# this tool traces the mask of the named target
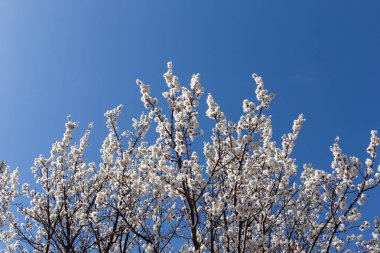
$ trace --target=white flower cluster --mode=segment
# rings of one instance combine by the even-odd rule
[[[6,245],[4,252],[11,252],[18,247],[18,242],[13,241],[16,236],[16,232],[14,228],[13,224],[16,220],[11,210],[11,204],[15,199],[18,195],[18,189],[17,191],[19,173],[17,169],[11,172],[9,166],[6,165],[4,161],[0,161],[0,242]],[[0,249],[0,252],[3,252],[3,250]]]
[[[262,78],[255,73],[252,76],[257,84],[255,94],[256,92],[256,97],[258,102],[260,102],[260,104],[257,109],[264,108],[268,109],[269,107],[270,102],[272,101],[275,95],[272,93],[268,94],[268,89],[267,91],[264,87],[264,84]]]

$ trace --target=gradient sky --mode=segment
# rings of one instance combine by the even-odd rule
[[[153,94],[159,97],[165,86],[162,75],[166,70],[166,61],[174,61],[174,70],[183,85],[188,84],[192,73],[201,73],[203,84],[221,106],[229,119],[236,120],[241,112],[241,100],[255,96],[251,74],[255,72],[263,76],[266,87],[277,95],[269,112],[273,115],[274,137],[278,140],[282,134],[291,131],[292,121],[302,112],[307,120],[298,139],[294,154],[300,167],[306,162],[329,171],[332,156],[329,149],[336,135],[340,136],[343,149],[347,154],[359,156],[364,162],[371,129],[380,130],[379,104],[380,84],[380,1],[327,0],[309,1],[300,0],[284,1],[180,1],[176,0],[150,1],[17,1],[0,1],[0,160],[6,160],[9,165],[20,168],[22,181],[30,181],[30,169],[36,156],[49,153],[52,142],[62,136],[67,113],[82,124],[77,134],[82,134],[88,122],[95,122],[88,153],[89,160],[97,160],[99,149],[106,132],[103,112],[121,103],[125,105],[122,121],[124,126],[129,126],[131,116],[139,114],[143,110],[135,80],[139,78],[152,86]],[[380,215],[379,191],[370,195],[366,204],[370,215]],[[210,122],[203,122],[207,128]]]

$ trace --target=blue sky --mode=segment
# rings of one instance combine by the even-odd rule
[[[301,112],[307,118],[294,151],[300,166],[307,161],[320,168],[330,170],[331,155],[329,149],[336,135],[340,135],[343,149],[349,154],[365,158],[371,129],[380,130],[379,104],[380,84],[380,1],[337,1],[305,1],[301,0],[287,1],[168,1],[15,1],[0,1],[0,157],[13,167],[20,167],[22,181],[28,181],[34,158],[40,154],[48,154],[53,140],[61,138],[67,113],[80,123],[82,132],[88,122],[95,122],[88,153],[89,160],[96,160],[102,140],[106,134],[103,112],[121,103],[125,105],[123,124],[128,127],[130,117],[143,111],[135,81],[138,77],[152,86],[153,93],[158,97],[165,87],[162,75],[166,70],[166,62],[171,60],[182,84],[188,84],[192,73],[200,73],[207,92],[212,93],[230,119],[237,119],[241,109],[241,101],[245,98],[252,98],[254,89],[251,73],[256,72],[263,76],[266,87],[277,95],[269,113],[273,115],[274,135],[278,140],[282,134],[291,130],[292,122]],[[370,194],[367,204],[370,215],[375,215],[379,206],[377,194]]]

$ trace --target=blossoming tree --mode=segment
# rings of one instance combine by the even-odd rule
[[[307,163],[299,173],[292,152],[304,119],[301,114],[294,122],[292,132],[284,135],[280,147],[272,138],[271,118],[266,112],[274,95],[268,93],[260,76],[253,74],[256,85],[256,101],[243,100],[243,113],[237,122],[229,122],[212,95],[207,96],[207,115],[215,124],[210,138],[199,138],[204,133],[199,127],[197,108],[204,92],[199,74],[193,75],[189,87],[181,86],[173,72],[172,64],[168,62],[168,70],[164,75],[168,90],[162,94],[168,105],[168,114],[159,104],[157,99],[151,95],[149,86],[138,80],[142,101],[146,109],[139,118],[133,119],[133,130],[125,131],[119,128],[118,119],[122,111],[121,105],[105,113],[109,132],[101,148],[101,164],[89,163],[84,156],[92,125],[90,125],[78,145],[72,144],[72,133],[78,124],[69,117],[63,139],[53,144],[49,157],[38,156],[32,169],[38,185],[23,184],[20,194],[29,199],[18,204],[13,201],[19,194],[17,190],[17,171],[10,174],[9,168],[1,163],[0,196],[0,238],[9,252],[175,252],[336,252],[380,252],[380,222],[376,217],[372,227],[372,237],[365,239],[361,232],[370,228],[370,223],[361,216],[360,207],[364,205],[366,194],[380,184],[379,166],[375,166],[376,148],[380,143],[375,131],[371,132],[370,144],[367,149],[368,156],[363,165],[357,157],[348,157],[341,151],[338,137],[331,148],[333,156],[332,171],[319,170]],[[18,206],[18,214],[11,214],[11,202]],[[195,150],[204,139],[203,150]],[[149,131],[153,124],[155,131]]]

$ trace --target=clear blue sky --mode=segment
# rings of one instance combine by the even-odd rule
[[[126,105],[123,117],[124,125],[129,125],[129,118],[141,112],[143,108],[139,101],[139,92],[134,80],[138,78],[152,85],[153,92],[158,96],[165,87],[162,75],[166,70],[166,62],[171,59],[182,84],[188,84],[192,73],[201,73],[206,92],[212,93],[230,119],[237,119],[243,98],[252,97],[254,88],[251,73],[256,72],[263,76],[267,89],[277,94],[271,109],[275,139],[291,130],[292,122],[300,112],[307,118],[294,151],[300,166],[307,161],[320,168],[330,170],[331,155],[329,149],[336,135],[341,135],[343,149],[349,154],[365,158],[371,128],[380,130],[379,104],[380,84],[380,1],[325,0],[261,1],[97,1],[84,1],[0,1],[0,159],[6,160],[11,166],[20,168],[22,181],[28,180],[34,158],[41,153],[48,154],[53,140],[61,138],[67,114],[71,113],[74,119],[81,122],[81,131],[90,120],[95,123],[88,152],[89,160],[95,160],[106,131],[103,112],[121,103]],[[371,215],[380,214],[375,208],[380,208],[378,194],[372,194],[367,202]]]

